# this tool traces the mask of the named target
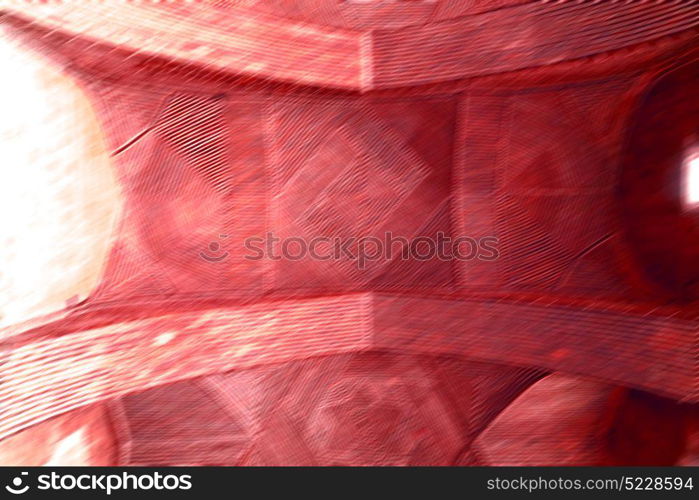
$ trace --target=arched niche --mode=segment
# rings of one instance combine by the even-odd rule
[[[72,78],[58,70],[52,63],[17,43],[7,32],[0,29],[0,58],[4,67],[0,95],[0,155],[3,159],[0,175],[0,326],[14,324],[35,316],[63,309],[66,305],[83,300],[98,283],[120,206],[120,195],[100,129],[88,98]]]

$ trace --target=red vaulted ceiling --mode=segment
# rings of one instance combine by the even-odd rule
[[[663,179],[651,182],[637,169],[653,167],[648,155],[679,156],[683,147],[654,116],[662,108],[680,118],[672,131],[685,138],[696,132],[696,2],[619,2],[431,1],[363,3],[299,0],[290,2],[14,4],[4,9],[2,22],[24,45],[45,55],[79,83],[99,119],[121,193],[120,219],[98,285],[84,302],[4,329],[2,396],[10,401],[0,422],[0,436],[18,440],[28,426],[64,425],[58,416],[71,409],[88,415],[90,433],[105,434],[91,405],[107,401],[115,442],[93,453],[90,463],[177,464],[438,464],[627,463],[648,456],[627,442],[628,412],[644,415],[648,423],[684,421],[676,402],[699,403],[696,297],[696,216],[678,213],[675,162],[668,162]],[[494,261],[390,259],[359,268],[350,260],[245,260],[245,239],[257,237],[377,236],[390,231],[408,238],[446,236],[498,237],[500,257]],[[677,441],[658,461],[677,464],[683,452],[683,435]],[[228,256],[217,263],[201,258],[201,252],[214,248]],[[654,446],[658,437],[644,429],[638,442]],[[665,207],[665,220],[654,220],[658,205]],[[669,186],[658,202],[656,183]]]

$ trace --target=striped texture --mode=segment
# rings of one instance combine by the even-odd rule
[[[181,61],[194,62],[235,74],[300,84],[359,90],[420,85],[517,70],[578,59],[625,48],[695,29],[699,20],[699,5],[696,1],[580,2],[570,0],[559,2],[532,2],[519,5],[491,4],[495,10],[453,18],[458,14],[480,11],[464,2],[465,10],[447,3],[440,4],[434,18],[425,24],[389,29],[399,13],[388,22],[372,17],[362,20],[361,7],[350,7],[349,23],[360,28],[355,30],[307,23],[307,16],[278,17],[244,5],[232,5],[222,10],[196,2],[187,4],[107,3],[75,4],[10,2],[7,11],[33,20],[48,28],[96,39],[144,54],[165,56]],[[401,10],[410,18],[410,9],[424,9],[415,2],[406,2]],[[362,40],[369,33],[371,50],[369,54],[362,51]]]

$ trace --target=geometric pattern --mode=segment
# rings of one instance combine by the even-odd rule
[[[330,2],[245,0],[234,3],[173,5],[13,6],[2,12],[2,22],[58,59],[84,86],[101,120],[124,202],[100,285],[85,301],[68,303],[65,309],[0,331],[0,400],[7,403],[0,417],[0,437],[24,442],[37,425],[51,436],[52,424],[70,432],[90,407],[99,422],[85,434],[110,434],[100,407],[108,406],[122,465],[429,465],[678,463],[692,411],[676,401],[699,402],[697,361],[698,323],[695,304],[668,303],[655,287],[634,287],[642,274],[618,211],[619,170],[632,108],[656,71],[687,49],[699,6],[688,3],[543,3],[515,0]],[[445,236],[497,237],[496,261],[378,259],[360,268],[353,259],[245,259],[249,238],[380,238],[388,232],[405,238]],[[666,447],[651,428],[670,428]],[[102,464],[108,455],[92,450]]]
[[[105,300],[127,295],[190,295],[203,290],[224,291],[233,296],[260,294],[263,288],[262,269],[244,258],[246,238],[263,236],[266,222],[260,215],[265,213],[266,189],[264,182],[264,138],[260,131],[262,120],[259,107],[246,102],[178,93],[165,99],[159,111],[138,137],[114,158],[124,183],[126,199],[120,237],[107,264],[105,280],[98,295]],[[110,122],[124,121],[123,110],[102,107],[102,115]],[[236,130],[247,130],[245,134],[231,132]]]
[[[274,122],[275,158],[274,182],[276,214],[272,227],[278,228],[280,238],[295,236],[310,240],[315,237],[336,238],[346,242],[351,238],[374,237],[382,239],[387,231],[408,238],[413,237],[439,213],[440,204],[448,192],[448,173],[444,158],[426,158],[421,151],[420,129],[426,131],[423,124],[409,124],[407,129],[399,129],[393,123],[405,115],[403,106],[386,104],[380,107],[370,102],[340,102],[333,104],[308,101],[284,103],[275,106]],[[365,268],[359,268],[356,262],[341,258],[330,262],[281,260],[277,278],[282,288],[363,287],[380,277],[390,263],[386,260],[369,261]],[[413,110],[416,120],[428,114],[447,123],[452,118],[450,103],[437,101]],[[448,221],[442,221],[436,231],[449,232]],[[428,190],[440,191],[441,197],[427,196]],[[354,253],[358,251],[356,242],[348,249]]]
[[[465,125],[458,144],[464,149],[456,153],[455,166],[458,183],[454,191],[464,210],[455,216],[462,232],[468,233],[470,228],[478,235],[496,235],[499,240],[499,260],[495,263],[466,263],[459,268],[460,285],[465,288],[559,291],[563,288],[590,295],[628,296],[633,294],[617,267],[590,260],[602,254],[619,261],[624,251],[617,246],[619,221],[616,217],[613,197],[618,172],[611,155],[620,147],[616,140],[620,125],[615,116],[615,106],[625,91],[624,80],[568,90],[541,90],[534,92],[512,93],[505,97],[474,96],[463,101],[460,118]],[[600,122],[586,123],[586,113],[591,109],[597,110]]]
[[[397,356],[378,352],[317,358],[276,366],[234,372],[175,384],[128,396],[113,404],[113,412],[117,416],[119,441],[127,452],[120,455],[124,465],[176,465],[180,463],[202,465],[449,465],[459,458],[474,436],[471,423],[499,411],[542,374],[532,370],[511,371],[500,365],[458,362],[445,358]],[[499,376],[501,384],[498,388],[482,386],[481,382],[487,374],[494,379]]]

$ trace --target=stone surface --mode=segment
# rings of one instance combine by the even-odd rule
[[[110,417],[103,405],[95,405],[70,412],[38,424],[0,441],[0,465],[5,466],[107,466],[116,463],[118,446]]]
[[[33,137],[16,150],[27,178],[21,191],[8,182],[6,220],[17,230],[7,238],[1,280],[0,381],[0,454],[6,461],[189,465],[668,464],[694,460],[689,405],[699,402],[696,354],[699,315],[694,295],[697,213],[678,209],[678,159],[694,137],[696,113],[682,103],[696,101],[695,29],[699,5],[689,2],[351,1],[248,1],[228,3],[14,2],[0,11],[3,32],[26,51],[27,64],[49,88],[36,88],[37,100],[22,98],[20,71],[3,80],[17,85],[3,96],[27,134],[53,125],[51,140]],[[389,234],[402,239],[391,255],[367,258],[356,241],[348,246],[355,255],[326,253],[293,257],[287,244],[383,237]],[[442,255],[421,258],[418,249],[440,237],[491,239],[491,252],[465,259],[453,245]],[[118,446],[114,447],[101,404],[108,404]],[[252,240],[265,251],[251,256]]]

